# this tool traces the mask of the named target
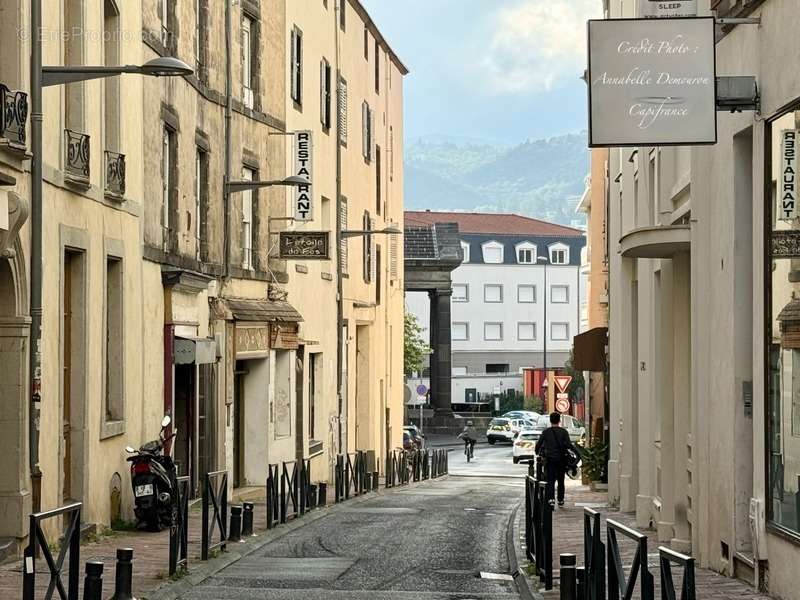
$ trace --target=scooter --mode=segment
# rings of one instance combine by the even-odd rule
[[[162,421],[160,434],[158,439],[146,443],[137,450],[130,446],[126,447],[126,452],[133,455],[126,459],[131,465],[131,483],[134,495],[136,517],[138,526],[153,531],[159,531],[163,528],[173,526],[177,517],[177,476],[176,467],[169,452],[164,452],[165,445],[177,435],[177,430],[165,438],[165,432],[171,421],[170,416],[165,416]]]

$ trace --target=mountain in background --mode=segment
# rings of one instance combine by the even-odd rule
[[[462,137],[436,135],[412,140],[405,148],[405,206],[411,210],[454,210],[516,213],[567,225],[583,222],[583,216],[575,213],[577,203],[585,188],[585,179],[589,172],[589,155],[585,133],[558,136],[544,140],[529,141],[513,146]]]

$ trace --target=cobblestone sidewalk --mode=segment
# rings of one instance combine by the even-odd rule
[[[602,513],[602,522],[603,540],[605,541],[605,524],[606,516],[638,531],[633,514],[614,511],[606,507],[607,497],[605,493],[593,492],[586,486],[568,487],[566,506],[555,511],[553,522],[553,535],[554,589],[547,592],[540,590],[546,600],[558,600],[560,591],[558,585],[558,558],[561,553],[574,553],[578,558],[578,564],[583,565],[583,505],[587,504]],[[710,570],[696,568],[696,584],[697,600],[772,600],[769,596],[760,593],[741,581],[722,576]],[[660,544],[655,541],[654,532],[640,531],[650,537],[648,544],[648,565],[655,582],[655,598],[661,598],[661,592],[657,549]],[[620,550],[623,564],[627,567],[632,559],[635,549],[634,545],[626,543],[620,539]],[[524,556],[524,512],[521,506],[519,527]],[[539,584],[538,577],[530,580],[535,590]],[[638,583],[633,598],[640,598]]]

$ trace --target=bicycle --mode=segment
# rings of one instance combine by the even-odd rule
[[[475,442],[471,440],[465,440],[465,450],[466,460],[468,464],[474,455],[474,446]]]

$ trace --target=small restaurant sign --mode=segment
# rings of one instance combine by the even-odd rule
[[[693,17],[697,15],[697,0],[640,0],[640,13],[642,17],[647,18],[682,17]]]
[[[798,174],[797,152],[798,130],[782,130],[781,135],[781,175],[778,192],[778,220],[792,222],[798,215],[798,184],[797,180]]]
[[[304,222],[313,220],[313,189],[312,185],[313,151],[312,131],[304,130],[295,132],[295,175],[308,181],[308,185],[300,185],[295,188],[295,209],[294,220]]]
[[[595,147],[688,145],[714,144],[717,140],[716,111],[716,80],[714,22],[712,17],[695,18],[589,20],[588,27],[589,146]]]
[[[315,260],[326,260],[330,258],[329,251],[329,232],[311,231],[285,231],[279,233],[279,258],[284,259]]]

